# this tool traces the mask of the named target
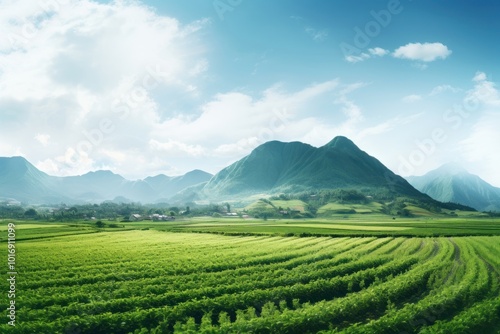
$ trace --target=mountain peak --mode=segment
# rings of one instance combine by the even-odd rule
[[[337,136],[330,141],[330,142],[325,145],[325,147],[330,147],[340,149],[359,149],[351,140],[344,136]]]
[[[465,169],[459,164],[455,162],[451,162],[443,165],[437,169],[437,171],[448,174],[452,175],[463,174],[469,174],[467,170]]]
[[[90,180],[108,180],[112,179],[117,180],[125,180],[123,177],[118,174],[116,174],[109,170],[95,170],[97,171],[92,171],[85,173],[87,174],[80,175],[83,177]]]
[[[421,176],[416,176],[407,178],[414,187],[435,199],[444,202],[450,202],[457,203],[471,207],[481,211],[500,211],[500,188],[496,188],[480,178],[479,176],[469,173],[457,163],[448,163],[440,167]]]
[[[298,193],[306,191],[316,191],[326,189],[377,189],[382,188],[388,192],[414,197],[428,198],[413,188],[402,178],[394,174],[375,158],[362,151],[348,138],[341,136],[335,138],[323,147],[316,147],[300,142],[283,143],[276,141],[267,142],[255,149],[252,153],[222,170],[213,177],[203,188],[204,195],[208,198],[225,198],[245,195],[284,193]],[[395,180],[389,187],[387,175],[391,176]]]
[[[26,173],[32,173],[37,174],[42,176],[46,176],[45,172],[40,171],[27,160],[23,157],[19,156],[14,156],[12,157],[0,157],[0,171],[4,176],[11,175],[8,177],[15,177],[12,175],[20,175]]]
[[[195,170],[192,170],[186,173],[185,175],[206,175],[212,177],[213,175],[202,170],[198,169],[193,169]]]
[[[0,166],[10,164],[8,165],[19,166],[27,166],[31,164],[23,157],[19,156],[14,156],[12,157],[0,157]]]

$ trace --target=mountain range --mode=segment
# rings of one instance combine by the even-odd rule
[[[172,177],[164,175],[159,175],[141,180],[133,181],[127,180],[121,176],[110,171],[102,170],[88,173],[78,176],[58,177],[49,175],[39,170],[23,157],[2,157],[0,161],[0,199],[8,199],[33,204],[76,203],[99,203],[107,200],[151,202],[166,201],[183,189],[209,180],[213,175],[200,170],[194,170],[183,175]]]
[[[500,212],[500,188],[496,188],[480,178],[479,176],[471,174],[457,164],[446,164],[422,176],[417,176],[407,177],[407,180],[417,189],[422,192],[427,194],[436,200],[443,202],[451,202],[469,206],[480,211],[495,211]]]
[[[444,170],[418,178],[409,178],[414,187],[408,181],[392,172],[378,160],[360,149],[346,137],[338,136],[324,146],[316,147],[300,142],[289,142],[271,141],[258,146],[250,154],[213,175],[200,170],[195,170],[181,176],[170,177],[162,174],[135,181],[128,180],[106,169],[77,176],[61,177],[51,176],[39,170],[23,157],[0,158],[0,200],[14,200],[31,204],[84,203],[98,203],[110,200],[117,202],[135,201],[145,203],[165,202],[174,203],[183,203],[195,201],[219,201],[242,200],[257,195],[289,194],[338,189],[356,190],[368,196],[389,199],[400,197],[411,198],[424,202],[436,204],[435,200],[470,205],[475,208],[496,210],[500,201],[500,191],[474,176],[457,171],[450,180],[447,176],[450,172]],[[483,196],[478,202],[479,194]]]

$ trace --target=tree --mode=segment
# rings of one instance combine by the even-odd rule
[[[68,210],[73,217],[75,217],[77,215],[78,211],[78,209],[74,206],[72,207]]]
[[[26,211],[25,210],[24,216],[30,218],[35,218],[38,214],[36,210],[32,208],[31,208]]]
[[[101,228],[102,228],[106,225],[100,220],[99,220],[95,223],[96,227]]]

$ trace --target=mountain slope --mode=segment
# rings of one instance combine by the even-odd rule
[[[149,177],[144,180],[147,184],[157,192],[159,197],[164,198],[170,198],[176,194],[184,189],[191,187],[210,180],[213,175],[203,171],[199,170],[194,170],[189,172],[184,175],[179,176],[171,177],[164,175],[158,175],[153,177]]]
[[[447,164],[422,176],[414,176],[406,178],[414,187],[435,199],[444,202],[453,202],[469,206],[481,211],[500,211],[500,188],[494,187],[475,175],[469,173],[462,168],[454,164]]]
[[[277,141],[268,142],[258,147],[247,156],[224,169],[215,175],[203,188],[203,193],[209,197],[220,196],[245,195],[261,193],[296,192],[311,190],[342,188],[358,188],[373,189],[382,188],[395,194],[427,198],[411,186],[407,181],[393,173],[375,158],[362,151],[351,141],[344,137],[337,137],[324,146],[317,148],[310,145],[298,142],[285,143]]]
[[[12,157],[10,158],[0,157],[0,198],[8,198],[15,199],[22,202],[37,203],[42,203],[44,199],[55,203],[69,199],[57,190],[57,178],[48,175],[40,171],[34,166],[22,157]]]
[[[12,157],[10,158],[0,158],[0,199],[13,199],[31,204],[74,203],[90,202],[97,203],[122,197],[128,200],[147,202],[154,202],[160,200],[167,200],[183,189],[209,180],[213,175],[199,170],[191,171],[182,176],[170,177],[163,175],[149,177],[144,180],[130,181],[117,174],[103,170],[92,172],[77,176],[61,177],[54,177],[42,172],[22,157]]]

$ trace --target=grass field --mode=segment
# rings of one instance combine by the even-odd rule
[[[256,201],[249,205],[244,208],[245,210],[250,211],[256,209],[264,209],[262,208],[272,209],[274,204],[275,209],[280,207],[285,210],[289,209],[298,211],[303,213],[305,211],[306,203],[300,200],[271,200],[272,205],[271,205],[262,201]]]
[[[297,333],[500,333],[500,222],[487,219],[455,218],[428,220],[409,219],[384,222],[376,217],[360,217],[356,220],[279,220],[271,221],[201,218],[183,221],[120,223],[120,227],[99,229],[82,222],[69,224],[16,222],[16,328],[7,325],[8,317],[0,326],[0,333]],[[6,259],[6,221],[0,221],[2,257]],[[1,291],[8,291],[8,281],[2,278],[0,285]],[[5,310],[9,303],[4,293],[0,305]]]
[[[266,221],[236,218],[215,219],[211,218],[202,218],[157,225],[154,227],[161,230],[180,232],[204,232],[230,234],[263,234],[332,236],[368,236],[372,235],[387,236],[437,236],[500,235],[500,219],[495,220],[473,217],[467,217],[445,218],[441,217],[423,218],[400,218],[393,220],[386,215],[368,214],[370,215],[360,214],[346,218],[339,216],[335,219],[271,219]],[[147,226],[149,222],[142,222],[131,225],[136,227]]]
[[[329,215],[334,214],[345,213],[350,211],[354,211],[357,213],[361,213],[363,214],[380,212],[381,208],[382,208],[382,204],[375,202],[371,202],[367,204],[351,204],[329,203],[324,205],[318,209],[318,214],[323,215]]]

